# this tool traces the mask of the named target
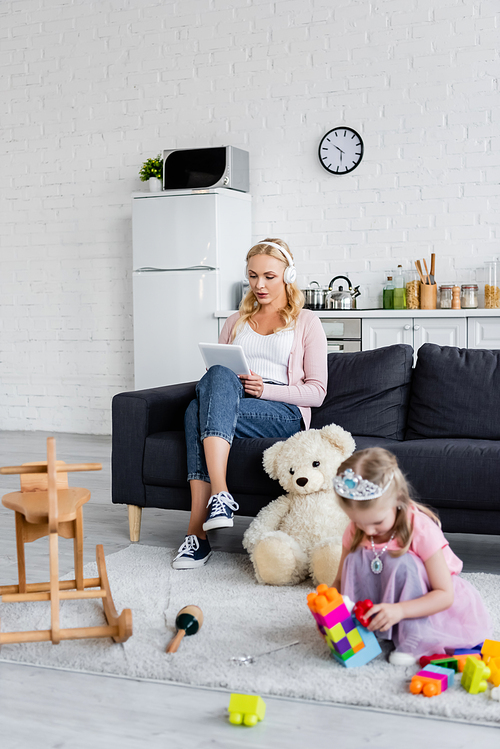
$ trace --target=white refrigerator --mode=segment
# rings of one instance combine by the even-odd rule
[[[218,321],[214,314],[218,310],[236,309],[241,296],[241,285],[245,272],[245,257],[251,242],[251,196],[247,193],[221,188],[201,190],[183,190],[134,194],[132,203],[133,253],[133,304],[135,389],[141,389],[197,380],[203,375],[205,369],[198,342],[216,342],[218,338]]]

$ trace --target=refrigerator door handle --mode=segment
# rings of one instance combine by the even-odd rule
[[[199,265],[195,266],[174,268],[146,267],[138,268],[134,270],[135,273],[166,272],[173,272],[196,271],[214,271],[218,270],[216,267],[204,265]]]

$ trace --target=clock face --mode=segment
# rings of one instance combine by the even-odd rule
[[[331,173],[341,175],[346,174],[352,171],[358,166],[362,159],[364,150],[363,142],[359,134],[351,128],[345,127],[337,127],[328,132],[322,139],[320,143],[318,153],[320,162],[325,169]]]

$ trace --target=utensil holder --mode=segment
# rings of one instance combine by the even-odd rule
[[[420,284],[420,309],[436,309],[437,305],[437,284]]]

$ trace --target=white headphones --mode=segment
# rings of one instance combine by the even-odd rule
[[[288,251],[276,243],[267,241],[263,241],[256,244],[263,244],[274,247],[280,251],[284,255],[288,262],[288,266],[284,272],[284,283],[288,285],[294,283],[297,277],[297,272],[292,258]]]

